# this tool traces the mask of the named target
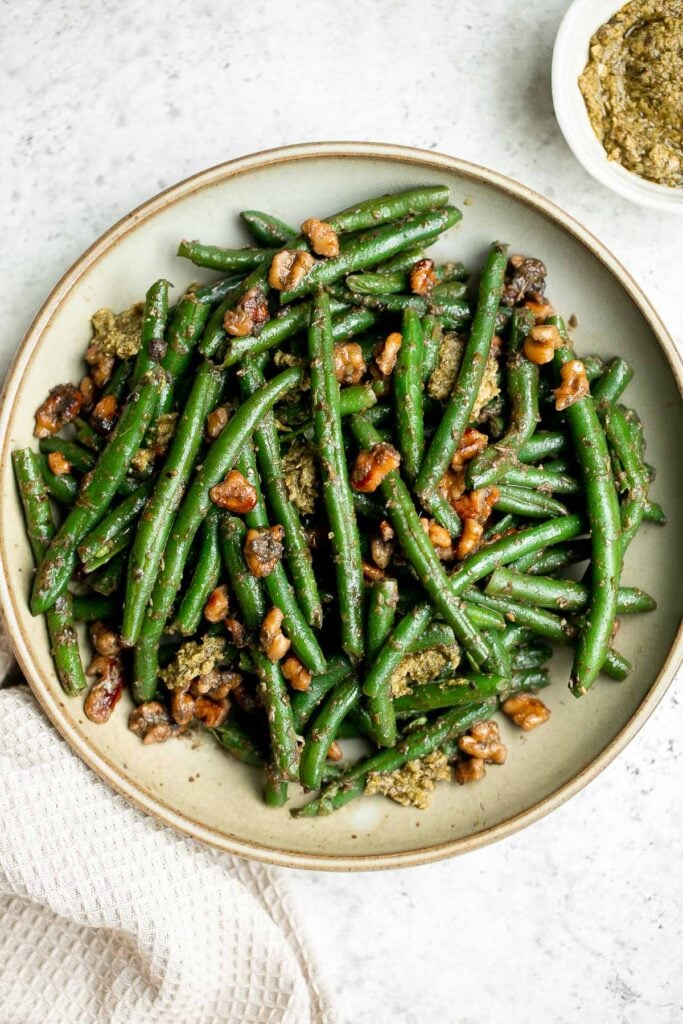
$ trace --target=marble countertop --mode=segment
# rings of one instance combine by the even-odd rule
[[[683,343],[680,285],[683,220],[634,207],[591,181],[562,140],[553,115],[549,80],[551,48],[566,0],[524,5],[477,0],[348,0],[344,3],[291,0],[184,4],[123,0],[25,0],[4,4],[0,85],[4,143],[0,156],[4,241],[2,248],[3,328],[0,344],[0,375],[39,304],[62,273],[103,230],[145,198],[195,171],[248,151],[321,138],[391,141],[440,150],[495,168],[537,189],[573,214],[611,248],[648,293],[679,343]],[[318,949],[336,990],[343,1024],[369,1019],[375,1024],[469,1024],[607,1021],[611,1024],[674,1024],[683,1018],[683,879],[678,852],[682,833],[683,744],[678,696],[674,687],[632,744],[594,783],[556,813],[509,840],[453,861],[401,872],[337,875],[292,873]]]

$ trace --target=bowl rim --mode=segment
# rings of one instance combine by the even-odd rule
[[[587,60],[590,40],[595,31],[627,4],[629,0],[604,0],[599,4],[594,0],[573,0],[563,16],[554,43],[552,59],[551,82],[554,111],[563,136],[576,159],[593,178],[614,192],[634,203],[647,208],[683,214],[683,186],[673,188],[647,180],[609,160],[591,125],[572,65],[570,55],[583,48]]]
[[[63,695],[50,693],[32,659],[30,641],[19,625],[17,609],[26,599],[10,589],[6,571],[8,552],[0,529],[0,597],[14,654],[32,691],[48,718],[71,748],[96,774],[140,809],[182,833],[224,851],[266,863],[292,868],[346,871],[388,869],[426,864],[474,850],[509,836],[535,822],[569,799],[600,773],[633,738],[665,694],[683,658],[683,624],[679,630],[658,675],[629,721],[607,745],[579,772],[541,800],[504,821],[464,837],[413,850],[376,854],[309,854],[222,835],[147,792],[96,749],[62,713]],[[192,175],[147,200],[104,232],[74,263],[54,287],[32,321],[10,365],[0,399],[0,458],[8,446],[12,406],[25,374],[50,322],[78,280],[128,233],[172,203],[221,181],[269,166],[309,159],[379,159],[426,166],[435,171],[453,171],[466,179],[480,181],[529,206],[566,231],[603,264],[625,290],[655,335],[683,396],[683,360],[662,321],[636,282],[605,246],[570,215],[544,197],[512,179],[488,168],[434,151],[387,143],[338,141],[299,144],[260,151],[224,162]]]

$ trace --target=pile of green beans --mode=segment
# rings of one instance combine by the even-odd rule
[[[398,771],[435,753],[457,761],[459,737],[502,707],[509,696],[548,688],[553,645],[574,646],[571,691],[581,697],[602,674],[622,681],[632,667],[612,645],[618,616],[655,611],[655,598],[625,581],[628,548],[646,523],[664,523],[664,513],[650,493],[655,470],[646,462],[642,423],[621,399],[634,371],[622,358],[584,357],[585,390],[559,411],[552,397],[566,364],[577,358],[561,317],[546,320],[558,333],[554,359],[540,365],[530,359],[539,295],[510,304],[508,245],[492,242],[472,287],[469,270],[458,260],[438,264],[428,248],[462,218],[441,185],[368,199],[325,218],[323,227],[336,241],[331,255],[319,256],[310,221],[298,228],[258,209],[240,213],[251,244],[241,248],[182,240],[177,255],[223,277],[190,287],[173,302],[164,278],[147,290],[136,351],[108,356],[109,376],[85,405],[31,449],[14,451],[13,464],[36,570],[30,602],[34,615],[44,614],[59,681],[72,697],[88,688],[76,626],[87,623],[100,657],[104,641],[135,705],[131,728],[148,714],[163,725],[147,741],[202,727],[225,753],[262,774],[265,803],[280,807],[303,790],[318,794],[291,812],[298,816],[326,815],[363,794],[369,777]],[[94,411],[104,398],[117,412],[105,427]],[[300,266],[303,273],[281,280],[278,268]],[[242,497],[221,497],[232,479]],[[270,554],[254,561],[258,543]],[[391,334],[395,358],[386,362]]]

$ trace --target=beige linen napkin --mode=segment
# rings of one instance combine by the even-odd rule
[[[320,1024],[332,1024],[333,1018],[283,871],[213,852],[159,824],[126,802],[80,762],[42,714],[26,685],[0,688],[0,1024]],[[13,668],[0,620],[0,680]]]

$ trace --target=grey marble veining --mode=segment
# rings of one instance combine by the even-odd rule
[[[683,340],[681,281],[683,219],[640,209],[594,183],[575,161],[557,129],[550,96],[549,69],[553,38],[567,3],[557,0],[521,5],[500,1],[308,0],[179,3],[175,0],[6,0],[0,6],[0,79],[3,303],[0,374],[41,301],[61,274],[96,236],[149,195],[199,169],[252,150],[322,138],[392,141],[441,150],[493,167],[526,183],[566,208],[603,240],[641,283],[680,344]],[[544,821],[501,844],[450,862],[402,872],[348,875],[293,873],[315,944],[336,990],[343,1024],[369,1019],[374,1024],[584,1024],[677,1024],[683,1017],[683,875],[681,868],[683,745],[679,700],[673,689],[627,751],[591,787]]]

